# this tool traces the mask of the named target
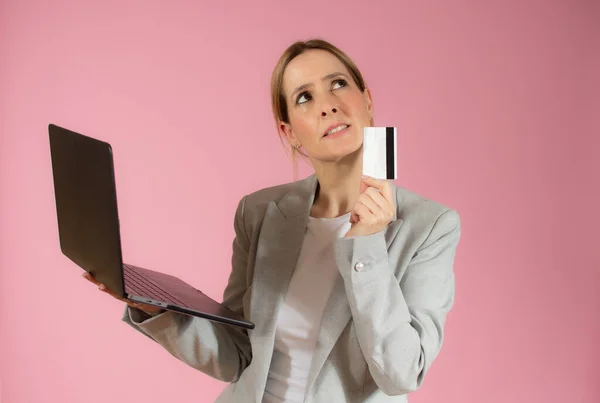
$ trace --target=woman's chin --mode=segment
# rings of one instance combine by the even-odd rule
[[[328,150],[320,155],[314,159],[324,163],[332,163],[339,162],[345,160],[350,160],[357,157],[360,153],[362,144],[349,144],[343,147],[339,147],[333,150]]]

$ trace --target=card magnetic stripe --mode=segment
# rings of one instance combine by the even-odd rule
[[[386,168],[387,179],[395,179],[395,146],[394,127],[386,127]]]

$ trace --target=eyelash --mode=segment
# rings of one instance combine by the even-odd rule
[[[344,84],[340,87],[342,88],[347,86],[347,83],[345,79],[335,79],[332,84],[339,83]],[[308,92],[302,92],[304,93],[299,94],[297,98],[296,99],[296,104],[300,104],[299,99],[300,101],[301,97],[308,94]],[[307,101],[301,103],[304,103],[310,101],[310,99]]]

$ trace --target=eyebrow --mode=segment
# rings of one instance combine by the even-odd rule
[[[343,77],[347,77],[344,73],[338,72],[334,72],[329,74],[328,74],[322,78],[322,81],[326,81],[326,80],[341,76]],[[311,82],[298,86],[290,95],[293,100],[294,95],[300,91],[312,86]]]

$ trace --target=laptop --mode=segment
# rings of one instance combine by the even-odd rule
[[[81,134],[50,123],[48,127],[60,247],[63,254],[82,269],[92,274],[97,280],[122,298],[159,307],[163,309],[203,318],[213,321],[252,330],[255,325],[177,277],[123,262],[112,147],[109,143]]]

